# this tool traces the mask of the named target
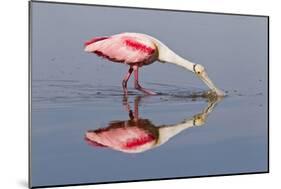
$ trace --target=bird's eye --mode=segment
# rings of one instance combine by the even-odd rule
[[[197,74],[200,74],[202,72],[198,71]]]

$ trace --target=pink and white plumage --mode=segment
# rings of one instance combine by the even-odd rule
[[[140,86],[138,79],[138,72],[140,67],[151,64],[157,60],[163,63],[166,62],[178,65],[185,68],[194,73],[201,79],[205,82],[207,86],[219,96],[223,96],[225,94],[217,88],[209,78],[203,66],[199,64],[195,64],[181,57],[168,48],[168,47],[158,40],[150,36],[145,34],[135,33],[122,33],[107,37],[96,37],[90,40],[85,43],[85,51],[96,54],[114,62],[124,63],[130,66],[128,73],[125,76],[122,83],[123,87],[124,93],[127,94],[127,82],[130,77],[132,72],[134,71],[135,83],[135,88],[145,93],[153,95],[157,94]]]
[[[112,61],[126,63],[124,64],[132,65],[136,64],[138,65],[149,64],[157,59],[157,47],[152,41],[147,39],[142,36],[136,35],[132,36],[124,34],[120,34],[109,37],[101,37],[95,38],[90,41],[85,43],[85,52],[93,52],[98,55],[103,56],[107,58]]]
[[[158,136],[157,135],[157,129],[151,124],[149,120],[143,119],[135,120],[119,121],[111,122],[109,127],[104,128],[95,130],[91,130],[86,132],[85,139],[90,145],[95,146],[108,147],[118,151],[129,153],[136,153],[145,151],[152,148],[156,145]]]

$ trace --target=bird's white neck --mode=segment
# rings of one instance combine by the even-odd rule
[[[181,123],[172,125],[167,125],[159,128],[159,137],[157,142],[157,146],[161,145],[161,144],[165,143],[171,138],[178,134],[184,130],[190,128],[194,126],[193,123],[193,119],[189,119]]]
[[[172,64],[176,64],[177,65],[185,68],[193,72],[193,67],[195,64],[188,60],[183,58],[174,52],[170,49],[164,44],[160,41],[152,37],[151,37],[154,42],[157,46],[158,52],[158,60],[162,62],[167,62]]]
[[[159,146],[166,142],[171,138],[178,134],[184,130],[195,126],[200,126],[204,124],[208,116],[214,109],[218,102],[222,100],[222,98],[218,98],[208,102],[208,106],[200,113],[193,116],[193,118],[187,119],[182,122],[175,124],[163,126],[159,128],[159,136],[156,146]],[[196,115],[200,115],[201,119],[201,122],[198,123],[198,121],[196,122],[198,119]]]

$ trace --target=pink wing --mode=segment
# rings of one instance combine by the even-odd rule
[[[154,61],[156,56],[156,47],[153,42],[148,39],[138,36],[130,36],[122,34],[118,34],[110,37],[102,37],[94,38],[88,42],[85,43],[85,51],[95,53],[100,56],[104,57],[112,61],[119,62],[123,62],[128,64],[143,63],[145,64]]]
[[[148,131],[138,127],[120,127],[122,128],[117,128],[103,129],[95,131],[90,131],[86,133],[85,139],[89,144],[94,146],[109,147],[116,150],[131,153],[141,152],[147,150],[151,148],[155,145],[156,139],[156,138],[153,133],[151,133]]]

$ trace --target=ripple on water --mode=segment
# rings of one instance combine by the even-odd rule
[[[96,103],[100,102],[105,103],[120,103],[124,97],[122,87],[118,86],[108,85],[104,86],[100,85],[95,85],[87,83],[83,83],[75,80],[32,80],[32,103],[33,107],[39,107],[45,105],[49,106],[56,105],[69,105],[77,103]],[[211,94],[207,92],[197,88],[188,86],[179,86],[170,84],[156,83],[145,83],[145,87],[152,89],[159,94],[154,96],[149,96],[149,103],[180,103],[196,101],[205,101],[208,96],[209,98]],[[141,96],[147,96],[142,93],[131,88],[129,88],[128,97]]]

